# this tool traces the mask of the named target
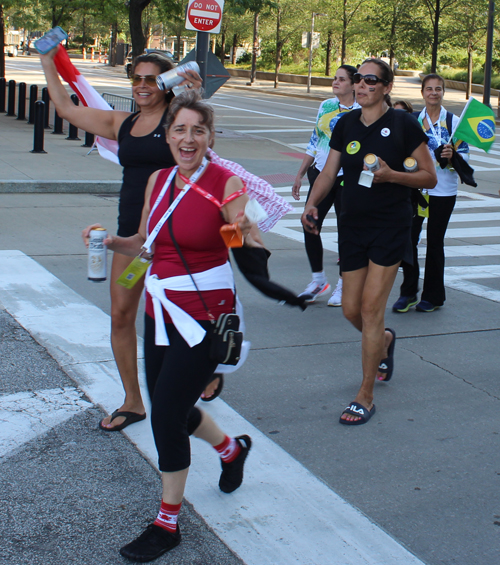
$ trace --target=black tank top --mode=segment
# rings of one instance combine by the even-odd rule
[[[118,236],[126,237],[136,234],[139,228],[144,201],[145,190],[150,175],[157,170],[175,166],[175,162],[165,138],[165,130],[163,125],[165,114],[155,130],[146,136],[134,137],[130,133],[139,113],[139,111],[125,119],[120,128],[118,136],[119,149],[118,156],[120,163],[123,167],[123,178],[119,204],[118,229]]]

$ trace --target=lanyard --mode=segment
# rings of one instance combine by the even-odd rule
[[[434,128],[433,122],[432,121],[428,114],[427,109],[425,109],[425,117],[427,120],[429,128],[433,136],[436,140],[438,143],[438,147],[440,146],[442,141],[440,121],[441,113],[438,119],[439,137],[438,136]]]
[[[191,187],[204,171],[208,164],[208,160],[204,156],[202,163],[189,179],[184,178],[186,183],[176,198],[169,207],[150,234],[141,248],[149,253],[152,244],[163,226],[182,199]],[[161,201],[166,192],[173,181],[178,169],[177,165],[171,172],[153,206],[148,219],[148,227],[149,225],[149,221],[152,215]]]
[[[215,205],[220,209],[226,204],[245,194],[246,192],[246,185],[241,189],[233,193],[224,199],[222,203],[217,200],[214,196],[206,191],[194,182],[192,176],[190,180],[180,173],[179,172],[179,176],[185,183],[189,183],[192,189],[202,196],[207,199]]]

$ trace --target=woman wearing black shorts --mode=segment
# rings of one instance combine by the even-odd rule
[[[140,224],[146,186],[150,175],[157,170],[176,165],[165,138],[163,124],[170,101],[175,97],[170,90],[165,93],[156,85],[156,76],[173,68],[173,62],[163,54],[155,52],[137,57],[131,70],[132,95],[140,111],[136,113],[120,111],[109,111],[74,105],[60,80],[53,60],[56,53],[55,49],[40,57],[45,74],[50,95],[59,115],[74,125],[96,135],[119,142],[118,156],[123,169],[123,181],[120,195],[118,225],[118,235],[125,237],[136,234]],[[110,278],[111,312],[111,343],[115,359],[125,392],[125,398],[121,407],[100,422],[100,428],[105,431],[117,431],[146,417],[138,380],[136,322],[138,308],[144,285],[142,279],[130,290],[115,282],[131,262],[131,258],[115,251],[113,255]],[[201,88],[201,79],[195,71],[180,73],[188,87]]]
[[[346,114],[333,131],[327,163],[316,181],[302,217],[303,226],[314,234],[318,230],[305,216],[318,217],[317,205],[325,196],[334,182],[341,166],[344,171],[344,186],[339,227],[339,246],[344,285],[342,305],[345,317],[362,333],[362,357],[363,377],[361,386],[354,400],[341,415],[340,424],[357,425],[366,423],[375,411],[373,396],[375,378],[386,382],[392,378],[395,331],[385,328],[384,315],[388,297],[402,259],[411,260],[411,230],[412,212],[409,189],[436,186],[436,173],[426,145],[427,139],[413,116],[391,109],[389,95],[393,85],[393,72],[387,64],[378,59],[367,59],[354,76],[356,100],[362,108]],[[377,155],[381,167],[373,175],[373,184],[369,188],[358,183],[364,168],[364,157],[370,153]],[[418,172],[404,173],[403,161],[411,155],[418,161]]]

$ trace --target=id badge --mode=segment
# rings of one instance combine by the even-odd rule
[[[372,186],[374,175],[371,171],[363,170],[360,175],[358,183],[359,185],[370,188]]]
[[[135,285],[146,272],[152,261],[146,258],[139,256],[135,257],[131,263],[119,277],[116,282],[122,286],[129,289],[133,288]]]
[[[424,198],[427,202],[428,204],[426,208],[424,208],[419,205],[418,206],[418,216],[425,218],[429,218],[429,194],[430,193],[426,192],[422,193]]]

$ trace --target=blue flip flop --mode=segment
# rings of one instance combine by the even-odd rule
[[[392,334],[393,338],[389,346],[388,351],[388,357],[381,361],[378,368],[378,372],[386,375],[385,378],[380,380],[380,382],[387,382],[391,380],[393,372],[394,366],[394,353],[396,338],[396,334],[394,330],[390,328],[384,328]]]
[[[351,421],[343,419],[340,417],[339,422],[344,425],[361,425],[367,423],[374,413],[375,413],[376,409],[375,405],[373,405],[371,410],[369,410],[362,405],[354,401],[343,411],[341,416],[344,414],[347,414],[361,418],[359,420]]]

